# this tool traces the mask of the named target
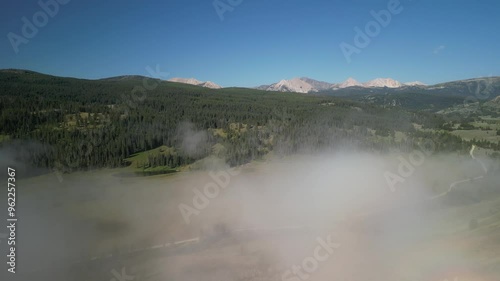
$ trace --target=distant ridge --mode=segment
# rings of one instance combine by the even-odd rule
[[[406,86],[426,86],[426,84],[419,81],[413,81],[415,82],[410,82],[402,83]]]
[[[341,83],[332,83],[320,81],[305,77],[295,78],[288,80],[285,79],[270,85],[263,85],[255,88],[262,90],[284,92],[292,92],[308,94],[343,96],[361,95],[365,94],[416,93],[422,93],[445,96],[463,97],[466,96],[475,97],[479,99],[490,100],[500,96],[500,77],[483,77],[466,79],[430,85],[426,85],[419,81],[403,83],[390,78],[379,78],[363,83],[359,82],[352,77]],[[0,69],[0,82],[9,83],[13,79],[25,83],[49,78],[55,81],[62,81],[66,79],[79,80],[102,81],[114,81],[118,82],[125,81],[141,80],[149,77],[137,75],[127,75],[98,79],[89,79],[70,77],[64,77],[41,73],[35,71],[20,69]],[[179,83],[189,84],[214,89],[219,89],[223,87],[209,81],[204,82],[193,78],[173,78],[168,81]],[[498,104],[498,99],[493,102]]]
[[[151,77],[147,77],[138,75],[124,75],[120,76],[112,77],[100,79],[98,80],[109,81],[118,81],[131,80],[140,79],[149,78]]]

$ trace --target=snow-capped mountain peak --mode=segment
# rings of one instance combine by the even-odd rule
[[[168,80],[168,81],[173,82],[188,84],[194,85],[198,85],[204,82],[202,82],[194,78],[173,78]]]
[[[168,80],[168,81],[173,82],[188,84],[193,85],[200,86],[213,89],[218,89],[222,88],[222,87],[210,81],[204,82],[198,80],[194,78],[173,78]]]
[[[304,93],[315,92],[326,87],[328,87],[326,82],[322,82],[314,80],[307,78],[294,78],[290,80],[282,80],[277,83],[272,84],[267,86],[260,86],[259,88],[269,91],[290,92]]]
[[[403,86],[403,84],[398,81],[395,80],[390,78],[378,78],[367,82],[363,84],[363,86],[368,87],[383,87],[394,88],[398,88]]]
[[[363,86],[363,84],[362,84],[353,78],[351,77],[350,77],[345,81],[343,82],[338,85],[338,88],[345,88],[357,86]]]
[[[213,82],[209,81],[205,82],[199,85],[207,88],[216,89],[221,89],[222,87],[218,85]]]

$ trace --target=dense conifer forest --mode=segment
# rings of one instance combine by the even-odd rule
[[[465,151],[472,144],[446,132],[446,121],[438,114],[401,108],[386,108],[372,104],[334,97],[289,93],[268,92],[254,89],[230,88],[216,90],[136,76],[127,76],[98,80],[89,80],[55,77],[28,71],[0,71],[0,145],[19,149],[17,157],[38,167],[70,171],[131,165],[126,159],[139,153],[162,147],[161,153],[149,154],[145,160],[135,165],[144,168],[164,166],[174,168],[186,165],[211,155],[222,158],[233,167],[262,157],[271,152],[282,155],[286,155],[304,151],[318,151],[347,145],[361,149],[376,150],[400,149],[411,150],[424,139],[432,139],[437,145],[438,151]],[[484,142],[483,146],[499,150],[498,144]],[[416,125],[431,130],[415,130]],[[403,134],[405,138],[397,138],[396,134]]]

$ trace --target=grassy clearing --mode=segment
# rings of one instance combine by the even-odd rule
[[[170,148],[166,146],[163,146],[150,150],[138,153],[137,153],[126,159],[125,160],[125,161],[130,162],[132,166],[136,166],[142,162],[146,162],[148,160],[148,156],[151,155],[156,155],[165,154],[169,152],[173,152],[173,148]]]
[[[468,123],[460,124],[456,124],[453,126],[454,130],[450,132],[450,133],[459,137],[466,141],[477,140],[482,140],[494,143],[500,142],[500,135],[497,135],[497,130],[500,130],[500,118],[496,118],[488,116],[483,116],[485,117],[480,117],[481,120],[469,123],[468,124],[473,126],[474,128],[470,130],[461,130],[459,129],[461,125],[465,125]],[[430,129],[424,129],[421,125],[413,124],[415,129],[424,132],[432,132],[430,133],[446,132],[442,130]]]
[[[165,155],[168,153],[174,153],[174,149],[166,146],[162,146],[157,148],[139,153],[137,153],[124,160],[131,164],[128,166],[132,169],[135,174],[148,176],[173,173],[180,171],[178,169],[166,166],[149,167],[145,167],[145,163],[148,163],[148,156],[157,156],[162,154]]]
[[[469,141],[473,139],[480,140],[485,140],[491,142],[496,143],[500,141],[500,136],[496,135],[496,131],[488,130],[490,131],[480,130],[456,130],[451,133],[455,135],[456,135],[467,141]]]

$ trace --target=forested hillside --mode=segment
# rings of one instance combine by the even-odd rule
[[[126,159],[138,153],[165,146],[162,152],[148,157],[136,166],[144,168],[163,166],[173,168],[186,165],[212,154],[225,160],[231,165],[239,165],[258,158],[272,151],[279,154],[290,154],[305,150],[319,150],[345,144],[368,149],[387,149],[391,147],[410,149],[424,137],[431,137],[437,140],[440,149],[465,151],[468,145],[458,137],[443,133],[427,133],[415,130],[415,124],[430,129],[439,129],[446,123],[439,115],[422,112],[412,112],[396,108],[385,108],[374,105],[332,97],[314,96],[289,93],[281,93],[239,88],[210,89],[135,76],[128,76],[99,80],[89,80],[55,77],[28,71],[14,70],[0,71],[0,142],[2,146],[16,147],[22,150],[17,156],[38,167],[64,169],[64,171],[130,165]],[[395,136],[396,131],[403,133],[404,138],[398,140]]]

